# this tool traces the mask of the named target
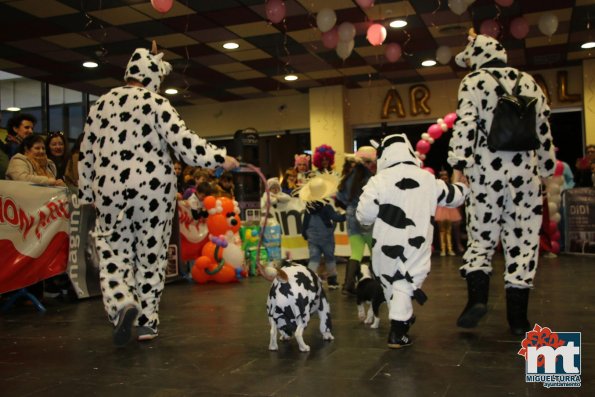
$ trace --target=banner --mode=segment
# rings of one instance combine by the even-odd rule
[[[570,253],[589,254],[595,254],[595,188],[577,188],[564,191],[564,204],[565,224],[566,228],[565,233],[566,238],[565,241],[566,252]]]
[[[68,224],[70,215],[69,211],[67,189],[35,185],[27,182],[21,182],[0,180],[0,294],[26,287],[65,271],[68,257]]]
[[[275,208],[270,208],[270,217],[276,220],[281,227],[282,231],[281,251],[283,256],[289,251],[291,259],[297,260],[309,258],[308,244],[302,235],[303,218],[305,209],[305,205],[299,198],[291,198],[287,203],[278,203]],[[334,235],[335,237],[335,255],[349,257],[351,254],[349,242],[346,229],[346,222],[342,222],[337,224]]]

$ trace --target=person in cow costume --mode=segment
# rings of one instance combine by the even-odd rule
[[[118,347],[127,344],[136,332],[139,340],[148,340],[157,336],[159,322],[158,307],[164,285],[167,254],[176,202],[176,179],[172,160],[168,154],[169,147],[187,164],[209,168],[221,167],[231,169],[238,166],[237,160],[226,156],[226,150],[215,147],[188,129],[168,100],[157,93],[162,80],[171,70],[171,65],[162,60],[163,53],[157,54],[156,45],[153,41],[153,51],[141,48],[135,50],[128,63],[125,75],[126,85],[113,89],[98,99],[91,109],[86,120],[79,161],[79,199],[84,203],[94,204],[97,217],[96,227],[94,232],[100,260],[100,281],[104,304],[109,320],[115,325],[113,341]]]
[[[468,188],[463,183],[451,184],[435,178],[433,174],[421,168],[421,161],[416,157],[409,141],[405,134],[393,134],[383,139],[377,150],[377,174],[369,179],[360,197],[356,212],[356,216],[361,225],[373,225],[372,236],[372,265],[374,273],[378,275],[389,309],[389,317],[391,325],[388,341],[388,348],[400,348],[412,344],[407,333],[414,320],[412,301],[414,299],[423,304],[427,298],[421,287],[430,270],[431,247],[433,238],[433,228],[432,221],[437,205],[449,207],[457,207],[462,204]]]
[[[531,76],[507,65],[507,55],[503,46],[495,39],[485,35],[477,35],[470,29],[468,46],[456,58],[457,65],[473,70],[459,83],[457,119],[450,143],[448,162],[454,167],[454,180],[464,174],[470,185],[470,193],[466,201],[467,229],[469,240],[460,270],[467,283],[468,291],[468,302],[456,324],[464,328],[474,328],[486,313],[493,254],[500,241],[503,247],[505,264],[504,278],[506,292],[507,316],[512,334],[522,335],[531,328],[527,315],[529,291],[532,287],[537,267],[539,244],[539,232],[542,220],[541,178],[552,176],[555,168],[555,154],[548,118],[550,110],[543,92]],[[493,113],[500,97],[506,93],[510,94],[516,84],[519,90],[516,94],[535,98],[535,134],[538,148],[534,150],[518,151],[495,150],[488,146],[488,132],[492,134]]]

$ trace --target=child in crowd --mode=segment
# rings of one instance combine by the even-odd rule
[[[323,144],[315,149],[313,160],[313,165],[317,168],[316,172],[317,174],[328,173],[332,173],[334,165],[335,157],[335,152],[331,146]]]
[[[462,204],[468,189],[463,183],[449,184],[420,168],[421,163],[415,154],[405,134],[393,134],[384,138],[377,150],[377,174],[369,179],[359,199],[356,214],[357,220],[364,226],[373,224],[373,241],[372,264],[374,273],[379,277],[388,306],[391,325],[388,341],[388,348],[400,348],[411,344],[408,334],[409,328],[414,320],[412,298],[423,304],[427,298],[421,289],[422,285],[430,270],[431,247],[433,236],[433,227],[430,219],[435,213],[437,205],[456,207]]]
[[[462,218],[458,208],[451,208],[440,206],[436,208],[435,221],[439,225],[440,241],[440,256],[454,256],[456,255],[453,249],[452,236],[452,227],[459,227]],[[450,179],[447,171],[442,169],[439,173],[439,179],[449,184]]]
[[[267,180],[267,185],[269,190],[270,202],[271,208],[276,208],[278,203],[284,203],[290,200],[291,196],[281,191],[281,184],[279,183],[279,179],[275,177]],[[266,191],[262,194],[261,203],[261,212],[264,216],[266,210],[267,196]]]
[[[218,183],[215,188],[216,192],[215,193],[216,196],[225,197],[229,198],[233,200],[235,199],[234,194],[234,188],[235,188],[233,180],[233,176],[231,172],[225,171],[220,177]]]
[[[183,172],[183,164],[180,160],[175,160],[174,163],[174,173],[176,176],[177,195],[176,196],[177,200],[179,200],[183,199],[183,194],[185,189],[185,185],[182,172]]]
[[[203,202],[206,197],[214,194],[214,190],[209,182],[204,181],[197,184],[196,188],[193,194],[188,198],[187,202],[191,210],[192,215],[195,220],[202,218],[206,219],[208,217],[208,213],[204,210]]]
[[[195,192],[198,185],[210,181],[209,173],[204,169],[198,167],[194,169],[192,176],[191,183],[184,192],[183,197],[185,200],[192,196]]]
[[[338,214],[327,201],[336,193],[339,182],[338,176],[331,174],[322,174],[309,179],[303,187],[299,190],[299,198],[306,203],[306,209],[303,223],[302,234],[304,238],[308,241],[309,257],[308,267],[316,273],[321,261],[321,255],[324,255],[326,267],[328,274],[327,281],[329,289],[336,289],[340,286],[337,281],[336,263],[334,253],[335,249],[334,230],[337,222],[342,222],[346,219],[344,214]]]
[[[303,154],[299,155],[295,154],[294,157],[294,168],[297,173],[297,179],[296,184],[298,187],[303,185],[309,177],[310,169],[310,156]]]
[[[297,171],[293,168],[288,168],[285,172],[281,185],[282,192],[291,196],[293,192],[297,187]]]

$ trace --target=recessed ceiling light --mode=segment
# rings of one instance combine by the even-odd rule
[[[165,90],[165,93],[169,95],[174,95],[178,93],[178,90],[174,88],[169,88]]]
[[[421,65],[425,67],[431,67],[436,65],[436,61],[434,60],[426,60],[422,62]]]
[[[238,44],[234,42],[228,42],[223,44],[223,48],[231,50],[239,48],[239,44]]]
[[[283,78],[287,81],[294,81],[298,80],[298,76],[291,74],[287,75]]]
[[[90,61],[88,61],[83,63],[83,66],[87,68],[94,68],[98,67],[98,64],[96,62]]]
[[[390,22],[389,26],[393,28],[401,28],[407,26],[407,22],[406,21],[401,19],[398,19],[391,22]]]
[[[595,48],[595,42],[591,41],[592,42],[587,42],[581,45],[581,48],[584,49],[588,49]]]
[[[5,109],[8,111],[13,112],[17,112],[21,110],[19,107],[9,107]]]

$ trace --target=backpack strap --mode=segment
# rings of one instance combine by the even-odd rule
[[[520,86],[520,81],[522,76],[522,72],[519,70],[517,70],[518,74],[515,84],[512,90],[513,95],[519,95],[520,91],[519,84]]]
[[[484,71],[490,75],[497,83],[505,93],[509,95],[507,90],[506,89],[502,84],[498,78],[490,71],[486,69],[483,69],[483,72]],[[516,82],[515,88],[513,88],[513,93],[514,91],[514,90],[518,84],[520,77],[519,78]],[[520,74],[518,75],[520,76]]]

